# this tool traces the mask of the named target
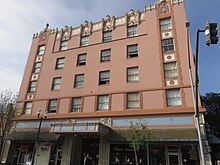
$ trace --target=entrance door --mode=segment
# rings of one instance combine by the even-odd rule
[[[178,154],[169,154],[168,157],[169,165],[179,165],[179,158]]]
[[[98,165],[99,148],[99,139],[97,138],[85,138],[83,139],[82,156],[81,160],[81,165],[84,165],[84,162],[87,162],[88,165]]]
[[[50,154],[49,165],[59,165],[61,164],[62,152],[62,144],[59,144],[51,146],[51,150]]]

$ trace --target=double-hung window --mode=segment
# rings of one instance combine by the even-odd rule
[[[134,82],[139,81],[139,76],[138,67],[130,67],[128,68],[127,69],[127,82]]]
[[[127,58],[139,57],[138,56],[138,44],[133,44],[135,45],[128,45],[127,48]]]
[[[167,52],[174,51],[174,45],[173,38],[169,39],[166,39],[162,40],[162,50],[163,52]]]
[[[171,18],[163,18],[165,19],[160,19],[160,29],[163,30],[167,30],[172,29],[172,22]]]
[[[103,32],[103,42],[107,42],[112,40],[112,31],[106,31],[108,32]]]
[[[86,58],[87,54],[86,53],[84,54],[79,54],[77,58],[77,66],[87,65],[86,64]]]
[[[72,107],[71,112],[81,112],[82,110],[82,97],[76,97],[72,99]]]
[[[165,78],[171,78],[178,77],[178,73],[177,64],[176,62],[173,62],[169,63],[165,63],[164,66],[165,74]]]
[[[35,92],[37,83],[37,81],[31,81],[29,85],[28,93],[29,92]]]
[[[89,39],[89,37],[87,36],[82,36],[80,42],[80,46],[84,46],[88,45]]]
[[[137,36],[137,25],[133,26],[131,26],[127,28],[127,35],[128,37],[132,37]]]
[[[108,110],[109,108],[109,96],[107,95],[100,95],[99,97],[98,95],[97,108],[98,111],[103,110]]]
[[[61,51],[66,50],[67,50],[68,46],[68,41],[66,40],[62,41],[61,40],[60,49]]]
[[[166,89],[167,102],[167,106],[181,106],[182,104],[181,98],[181,94],[180,89],[168,89],[167,91]]]
[[[40,45],[38,48],[37,56],[38,55],[43,55],[45,51],[45,45]]]
[[[63,69],[64,65],[64,62],[65,58],[63,57],[61,58],[57,58],[56,63],[56,67],[54,68],[59,69]]]
[[[99,61],[103,62],[107,62],[111,60],[111,49],[105,49],[107,50],[102,50],[101,53],[101,60]]]
[[[79,88],[83,87],[84,81],[84,74],[77,74],[79,75],[75,75],[74,88]]]
[[[48,109],[48,113],[56,113],[57,112],[58,100],[56,99],[52,99],[54,100],[49,100]]]
[[[60,90],[61,81],[61,77],[55,77],[54,79],[53,77],[52,88],[50,89],[55,90]]]
[[[26,115],[30,114],[31,113],[32,103],[33,102],[26,102],[24,106],[23,114]]]
[[[110,82],[110,71],[109,70],[107,71],[100,71],[99,76],[99,85],[103,85],[111,83]]]
[[[37,62],[36,64],[35,62],[33,69],[33,73],[39,73],[40,71],[41,66],[41,62]]]
[[[139,109],[140,107],[140,96],[139,92],[133,92],[131,93],[127,93],[127,109]]]

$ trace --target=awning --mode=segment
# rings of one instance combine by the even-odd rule
[[[14,132],[9,134],[6,138],[7,140],[18,141],[35,141],[37,137],[37,131],[17,131],[19,132]],[[60,139],[60,135],[51,133],[49,133],[51,132],[41,131],[39,137],[39,141],[58,141]]]
[[[178,142],[191,141],[193,142],[198,141],[197,133],[196,129],[183,129],[180,128],[176,129],[154,129],[153,132],[154,132],[153,134],[154,140],[152,141],[160,141],[165,142],[163,141],[170,142]],[[129,140],[129,134],[128,130],[115,130],[115,129],[111,131],[110,138],[109,136],[110,141],[116,141],[125,140],[125,141]]]
[[[92,134],[96,133],[98,134],[107,135],[109,131],[109,127],[99,122],[92,122],[88,123],[57,123],[51,124],[51,128],[52,127],[50,132],[53,133],[66,133],[83,134]]]

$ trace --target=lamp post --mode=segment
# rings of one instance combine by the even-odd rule
[[[35,142],[35,144],[32,156],[32,160],[31,165],[35,165],[34,164],[35,155],[38,144],[40,132],[43,119],[46,119],[47,117],[47,110],[44,114],[42,118],[41,115],[41,111],[43,110],[39,109],[37,112],[37,119],[40,119],[38,130],[37,135]]]

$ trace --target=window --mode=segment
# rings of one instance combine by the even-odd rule
[[[101,71],[99,74],[99,85],[109,84],[110,82],[110,71]]]
[[[63,57],[61,58],[57,58],[56,63],[56,67],[54,68],[59,69],[63,69],[64,65],[64,62],[65,58]]]
[[[33,69],[33,73],[39,73],[40,71],[41,66],[41,62],[37,62],[36,64],[35,62]]]
[[[60,90],[61,81],[61,77],[55,77],[57,78],[53,78],[52,86],[52,90]]]
[[[173,39],[164,39],[166,40],[162,40],[162,50],[163,52],[167,52],[174,51],[174,46]]]
[[[137,24],[136,26],[132,26],[127,28],[127,35],[128,37],[132,37],[137,36]]]
[[[97,110],[108,110],[109,108],[109,96],[107,95],[101,95],[103,96],[98,96],[97,106]]]
[[[127,48],[127,58],[139,57],[138,56],[138,45],[136,44],[134,45],[128,45]]]
[[[101,53],[101,60],[99,61],[103,62],[107,62],[110,61],[111,57],[111,49],[106,49],[108,50],[102,50]]]
[[[180,89],[168,89],[170,90],[166,90],[167,102],[167,106],[180,106],[182,105],[181,96]]]
[[[107,42],[112,40],[112,32],[110,31],[106,31],[108,32],[103,32],[103,42]]]
[[[68,41],[66,40],[62,41],[61,40],[60,49],[61,51],[66,50],[67,50],[68,46]]]
[[[88,45],[89,37],[87,36],[83,36],[85,37],[81,37],[80,46],[84,46]]]
[[[127,82],[134,82],[139,81],[139,76],[138,67],[129,67],[131,68],[127,68]]]
[[[72,107],[71,111],[74,112],[80,112],[82,109],[82,97],[75,97],[77,98],[73,98],[72,101]]]
[[[38,50],[37,55],[43,55],[45,51],[45,45],[42,45],[38,47]]]
[[[138,92],[133,92],[135,93],[127,93],[127,109],[139,109],[140,107],[140,96]]]
[[[32,106],[32,102],[26,102],[24,106],[23,114],[26,115],[30,114]]]
[[[88,54],[84,53],[86,54],[79,54],[77,58],[77,66],[87,65],[86,64],[86,55]]]
[[[28,93],[29,92],[30,93],[31,92],[35,92],[37,83],[37,81],[31,81],[29,85]]]
[[[169,78],[178,77],[177,63],[176,62],[172,62],[170,63],[165,63],[164,66],[165,74],[165,78]]]
[[[165,19],[161,19],[160,22],[160,29],[163,30],[167,30],[172,29],[172,22],[171,18],[163,18]]]
[[[57,99],[52,99],[54,100],[49,100],[48,111],[48,113],[56,113],[57,109],[58,101]]]
[[[79,75],[75,75],[74,88],[78,88],[83,87],[84,78],[84,74],[77,74]]]

